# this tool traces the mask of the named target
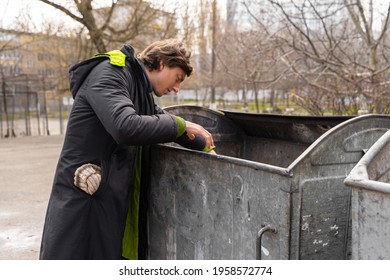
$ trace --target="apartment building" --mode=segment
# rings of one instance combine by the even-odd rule
[[[1,135],[33,135],[32,127],[38,122],[38,129],[41,124],[39,119],[46,119],[51,116],[57,116],[66,109],[66,100],[70,99],[68,80],[68,72],[69,66],[80,60],[77,50],[81,47],[76,39],[47,35],[39,33],[32,33],[0,29],[0,129]],[[21,127],[15,127],[18,120],[24,120]],[[42,126],[48,125],[46,121]],[[40,129],[37,134],[41,134]]]
[[[76,40],[70,38],[66,38],[37,33],[32,33],[10,30],[0,29],[0,76],[7,85],[16,85],[20,86],[27,83],[33,83],[38,91],[41,88],[48,88],[61,87],[63,80],[63,75],[67,73],[68,67],[79,59],[75,54],[78,44]],[[41,82],[45,82],[45,86],[43,85],[39,86]]]

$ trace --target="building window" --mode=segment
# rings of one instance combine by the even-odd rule
[[[34,68],[34,60],[28,60],[27,63],[27,68]]]

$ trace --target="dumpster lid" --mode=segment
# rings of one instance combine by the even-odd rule
[[[345,121],[354,117],[355,116],[293,116],[289,115],[267,114],[247,113],[224,110],[220,110],[223,114],[239,127],[243,129],[247,135],[257,137],[269,138],[300,142],[305,143],[311,143],[328,130],[333,127]]]

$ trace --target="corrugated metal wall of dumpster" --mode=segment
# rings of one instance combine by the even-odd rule
[[[344,179],[370,146],[390,128],[390,116],[370,115],[355,117],[307,117],[241,113],[224,111],[217,111],[195,106],[179,106],[166,109],[171,113],[201,124],[213,134],[218,155],[212,155],[185,149],[174,144],[154,146],[152,150],[149,221],[149,259],[346,259],[350,258],[350,214],[351,190],[344,185]]]
[[[345,180],[345,184],[352,189],[352,201],[351,205],[352,227],[352,259],[375,260],[390,259],[390,159],[390,131],[388,131],[372,146],[353,169]]]

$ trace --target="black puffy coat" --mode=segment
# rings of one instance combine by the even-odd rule
[[[126,65],[122,67],[112,65],[109,59],[92,59],[72,68],[70,72],[71,91],[74,97],[74,102],[69,119],[62,151],[58,162],[47,211],[41,245],[40,259],[121,259],[122,241],[128,207],[128,198],[134,175],[135,158],[138,148],[142,145],[144,163],[147,163],[149,144],[175,141],[178,130],[175,117],[165,113],[153,103],[152,88],[142,65],[136,58],[132,47],[127,45],[120,50],[126,55]],[[74,174],[76,169],[86,163],[92,163],[101,167],[102,180],[99,189],[92,195],[87,194],[74,185]],[[140,240],[145,246],[146,240]],[[143,178],[148,179],[144,173]]]

